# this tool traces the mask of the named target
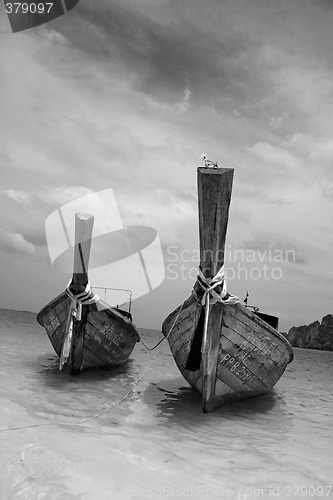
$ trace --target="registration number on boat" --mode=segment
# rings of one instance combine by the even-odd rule
[[[254,379],[254,375],[239,361],[238,360],[227,353],[223,358],[220,363],[227,368],[228,368],[230,372],[234,373],[240,380],[249,382],[250,381]]]
[[[60,322],[57,316],[52,316],[48,327],[48,330],[52,333],[60,326]]]

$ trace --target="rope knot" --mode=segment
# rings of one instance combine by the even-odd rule
[[[226,285],[226,281],[224,273],[224,264],[213,278],[206,278],[203,273],[201,268],[199,265],[197,282],[204,291],[203,295],[201,299],[201,304],[205,306],[208,302],[209,303],[213,304],[217,302],[221,302],[225,304],[235,304],[239,302],[239,298],[228,293]],[[222,289],[219,293],[215,290],[217,286],[222,286]]]
[[[211,309],[210,305],[218,302],[229,305],[239,303],[239,298],[228,293],[224,273],[224,267],[223,265],[213,278],[205,277],[199,265],[198,276],[192,292],[195,297],[200,304],[200,312],[193,336],[190,350],[186,364],[186,370],[195,371],[200,368],[202,357],[207,348],[207,343],[209,335],[209,320]],[[203,294],[198,294],[198,285],[202,288]],[[219,324],[212,327],[219,328]],[[220,287],[219,291],[216,287]]]
[[[72,301],[72,313],[77,321],[81,320],[82,314],[82,305],[88,305],[100,301],[100,297],[96,294],[93,293],[91,288],[89,280],[87,284],[83,291],[76,294],[72,292],[70,288],[71,279],[66,288],[66,293]]]

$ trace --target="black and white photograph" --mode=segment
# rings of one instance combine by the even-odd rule
[[[24,2],[0,1],[0,410],[0,500],[144,500],[187,499],[210,500],[333,499],[333,0],[28,0]]]

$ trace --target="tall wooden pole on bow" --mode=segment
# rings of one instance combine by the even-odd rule
[[[227,292],[223,269],[225,245],[233,178],[233,169],[220,168],[203,154],[204,166],[197,169],[198,181],[200,253],[200,267],[197,279],[191,294],[184,302],[167,316],[162,325],[162,332],[168,340],[172,354],[179,369],[186,381],[202,395],[202,405],[204,413],[214,411],[226,402],[254,397],[269,391],[281,376],[287,365],[293,358],[292,350],[287,340],[275,330],[268,321],[272,316],[260,315],[239,303],[239,299]]]
[[[69,286],[70,291],[76,294],[83,293],[88,282],[88,269],[90,253],[94,219],[93,215],[81,213],[75,213],[75,230],[74,263],[72,282]],[[69,308],[67,322],[60,357],[60,370],[70,360],[71,375],[79,373],[81,369],[84,337],[84,329],[87,312],[87,308],[83,308],[79,302],[76,313],[73,309],[73,300]]]
[[[224,264],[225,243],[229,214],[234,170],[229,168],[208,168],[201,167],[197,168],[198,182],[199,229],[200,249],[200,265],[202,272],[206,279],[212,279]],[[208,295],[205,307],[205,319],[203,327],[202,354],[201,362],[202,376],[202,403],[204,412],[210,412],[214,410],[214,399],[218,356],[223,312],[223,305],[219,302],[210,305],[210,299]],[[214,289],[219,292],[221,287]]]

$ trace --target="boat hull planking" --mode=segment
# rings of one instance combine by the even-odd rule
[[[135,345],[140,339],[139,333],[131,321],[121,314],[119,310],[111,307],[102,300],[88,305],[82,305],[82,316],[80,321],[75,321],[74,336],[71,355],[75,372],[90,368],[119,366],[125,362],[132,352]],[[37,320],[45,329],[56,353],[60,357],[64,336],[65,338],[67,320],[71,302],[65,291],[49,303],[38,313]]]
[[[215,409],[227,402],[256,396],[269,392],[280,378],[286,367],[293,360],[293,351],[287,340],[273,328],[254,313],[240,303],[228,305],[219,302],[212,305],[209,317],[208,331],[219,331],[219,338],[218,353],[216,366],[212,368],[215,372],[212,400],[212,407]],[[202,394],[203,390],[203,364],[201,359],[200,368],[194,371],[188,370],[186,366],[195,332],[201,312],[201,306],[192,294],[184,303],[167,317],[162,326],[163,333],[168,339],[173,356],[180,371],[189,384]]]

